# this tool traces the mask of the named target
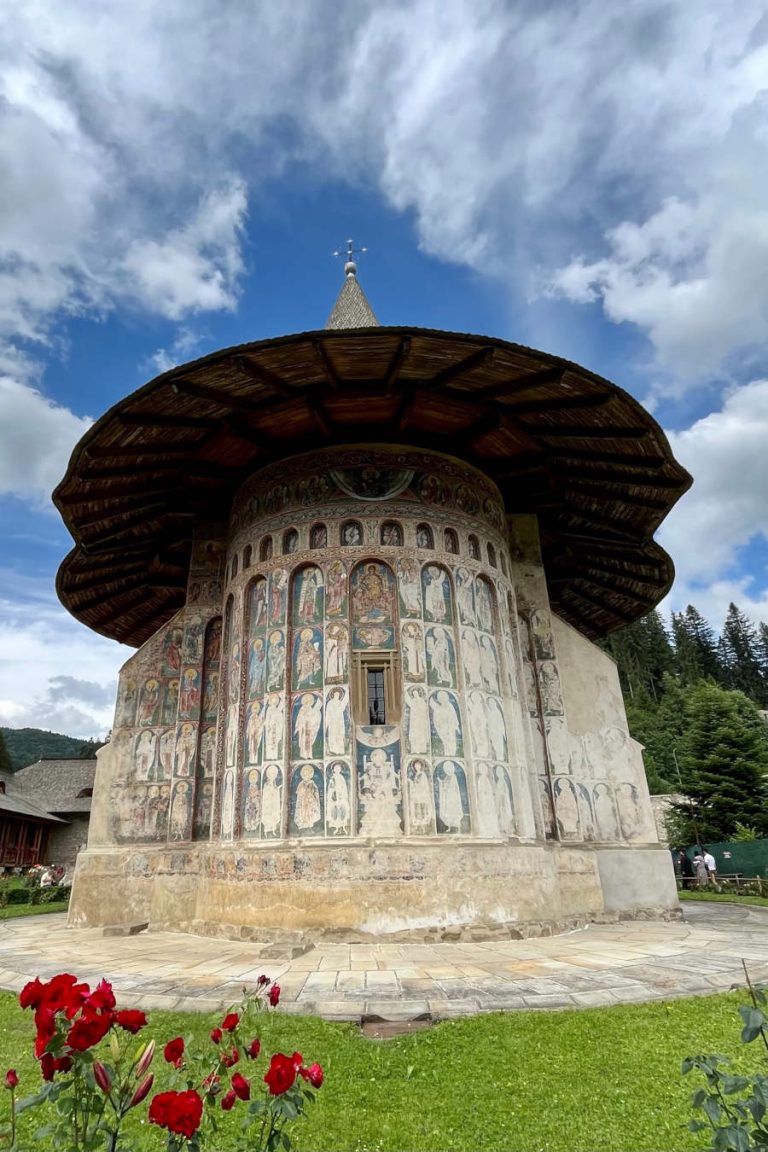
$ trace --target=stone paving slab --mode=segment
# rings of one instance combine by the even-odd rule
[[[768,980],[768,909],[740,905],[693,903],[683,905],[684,920],[671,923],[640,921],[598,925],[559,936],[525,940],[448,943],[320,943],[292,961],[261,958],[270,944],[237,942],[164,932],[147,932],[128,937],[105,937],[99,929],[68,929],[63,914],[0,921],[0,987],[17,991],[33,976],[47,978],[64,969],[94,983],[104,975],[112,981],[122,1005],[147,1009],[169,1008],[212,1013],[239,1000],[242,988],[263,972],[282,985],[281,1007],[289,1014],[319,1015],[331,1020],[356,1020],[369,1016],[402,1022],[426,1014],[442,1019],[490,1011],[555,1010],[707,994],[745,984],[741,958],[746,958],[754,981]]]

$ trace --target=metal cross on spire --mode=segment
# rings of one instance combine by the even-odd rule
[[[332,253],[334,257],[346,256],[344,271],[347,276],[356,275],[357,270],[357,266],[354,258],[355,254],[361,254],[367,252],[367,248],[365,246],[354,248],[353,241],[350,237],[346,242],[346,253],[341,247]]]

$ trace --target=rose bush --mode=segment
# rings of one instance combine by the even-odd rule
[[[155,1053],[155,1040],[145,1044],[138,1035],[148,1023],[143,1011],[118,1008],[111,984],[104,979],[94,988],[63,972],[45,983],[37,978],[21,989],[20,1006],[33,1012],[35,1029],[34,1054],[39,1063],[43,1086],[33,1095],[18,1101],[16,1091],[20,1079],[14,1069],[7,1069],[4,1083],[10,1094],[10,1123],[0,1135],[0,1146],[19,1152],[17,1116],[34,1106],[46,1110],[50,1122],[35,1137],[50,1137],[58,1152],[116,1152],[121,1146],[121,1130],[126,1116],[145,1102],[155,1086],[155,1073],[150,1071]],[[263,975],[252,993],[245,989],[242,1003],[231,1008],[210,1034],[210,1049],[194,1052],[180,1035],[163,1045],[164,1064],[158,1074],[166,1073],[172,1083],[149,1098],[147,1120],[163,1132],[165,1152],[196,1152],[220,1148],[219,1123],[220,1113],[240,1110],[246,1148],[268,1152],[290,1149],[289,1125],[300,1117],[324,1081],[323,1069],[316,1063],[305,1066],[301,1054],[274,1053],[263,1076],[253,1068],[261,1053],[260,1039],[253,1034],[257,1012],[279,1004],[280,988]]]

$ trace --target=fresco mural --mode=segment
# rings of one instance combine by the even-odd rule
[[[299,836],[322,836],[324,832],[324,784],[322,767],[306,763],[292,770],[291,777],[291,793],[289,834]]]
[[[399,744],[395,743],[384,746],[372,747],[358,741],[358,833],[363,836],[401,836],[403,832],[403,810],[400,777]]]
[[[416,758],[409,762],[407,770],[408,816],[409,833],[416,835],[431,835],[435,833],[435,816],[433,782],[429,765],[424,759]]]
[[[465,772],[459,763],[448,758],[436,763],[434,774],[434,786],[437,833],[466,833],[470,830],[469,807]]]
[[[352,835],[352,817],[353,807],[351,769],[348,762],[341,760],[334,760],[326,768],[326,783],[325,787],[326,805],[326,835],[332,837]]]

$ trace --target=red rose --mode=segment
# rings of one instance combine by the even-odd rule
[[[5,1086],[13,1091],[17,1087],[19,1080],[17,1073],[14,1069],[10,1069],[6,1072],[5,1081]]]
[[[240,1100],[246,1101],[250,1099],[250,1081],[248,1080],[238,1072],[233,1075],[231,1081],[232,1089]]]
[[[55,1058],[51,1054],[46,1052],[40,1059],[41,1071],[44,1081],[52,1081],[56,1072],[66,1072],[71,1069],[73,1062],[71,1057],[67,1056]]]
[[[270,1066],[264,1078],[268,1086],[271,1095],[281,1095],[293,1086],[296,1078],[296,1069],[293,1058],[280,1053],[272,1055]]]
[[[181,1037],[177,1037],[168,1042],[164,1049],[164,1059],[178,1069],[182,1066],[184,1051],[184,1041]]]
[[[308,1067],[303,1067],[299,1069],[301,1076],[315,1088],[319,1089],[322,1085],[324,1077],[323,1069],[319,1063],[314,1063]]]
[[[67,1045],[74,1051],[84,1052],[99,1043],[109,1030],[111,1023],[111,1012],[105,1012],[92,1015],[81,1014],[69,1030],[66,1040]]]
[[[300,1069],[303,1065],[303,1059],[301,1053],[294,1051],[292,1058],[293,1063],[295,1071],[298,1073]]]
[[[263,974],[258,977],[257,982],[257,988],[259,989],[265,986],[270,983],[270,978]]]
[[[261,1046],[259,1038],[255,1038],[248,1047],[245,1048],[245,1052],[248,1057],[255,1060],[259,1055]]]
[[[240,1018],[239,1014],[234,1012],[226,1015],[221,1025],[222,1031],[232,1032],[238,1025]]]
[[[215,1027],[210,1034],[210,1038],[213,1043],[218,1044],[221,1042],[222,1036],[223,1034],[221,1028]]]
[[[232,1110],[237,1098],[236,1093],[230,1088],[223,1096],[221,1100],[221,1108],[226,1111]]]
[[[232,1047],[231,1054],[223,1054],[221,1058],[223,1064],[228,1068],[234,1066],[239,1060],[239,1053],[236,1047]]]
[[[34,1019],[37,1032],[34,1049],[36,1058],[40,1059],[48,1044],[55,1034],[56,1030],[55,1014],[43,1004],[39,1005],[35,1012]]]
[[[276,1007],[279,1002],[281,990],[279,984],[273,984],[269,991],[268,996],[269,1002],[272,1007]]]
[[[170,1091],[156,1095],[151,1102],[148,1115],[151,1122],[181,1135],[190,1141],[199,1127],[202,1115],[203,1103],[201,1098],[194,1088],[183,1092]]]
[[[103,978],[93,992],[87,995],[86,999],[89,1007],[99,1010],[110,1010],[114,1009],[116,1003],[111,984]]]
[[[145,1013],[139,1010],[119,1010],[114,1015],[114,1023],[121,1028],[129,1033],[136,1034],[147,1024],[147,1019]]]
[[[43,999],[45,990],[45,986],[37,977],[32,981],[28,982],[21,991],[19,995],[19,1002],[22,1009],[39,1007]]]
[[[55,976],[48,982],[44,992],[44,1004],[53,1012],[65,1011],[70,1020],[83,1004],[90,991],[87,984],[78,984],[76,977],[68,973],[63,973]]]

